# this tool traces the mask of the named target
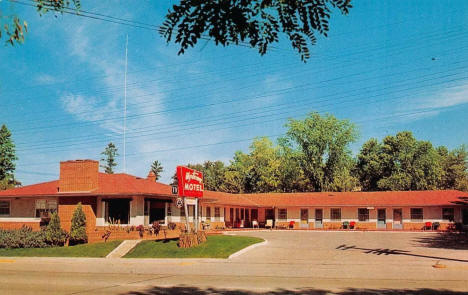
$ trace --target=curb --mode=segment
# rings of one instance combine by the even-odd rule
[[[254,244],[240,250],[232,254],[227,258],[230,259],[231,259],[241,255],[248,251],[260,246],[266,245],[268,242],[268,240],[264,240],[263,242]]]

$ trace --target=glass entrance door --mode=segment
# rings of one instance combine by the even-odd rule
[[[308,228],[309,226],[308,218],[309,220],[308,213],[308,209],[304,208],[300,211],[301,216],[301,220],[300,224],[301,228]]]
[[[315,228],[323,228],[323,210],[321,209],[315,209]]]
[[[385,229],[386,227],[386,209],[378,209],[377,227],[377,228],[381,229]]]

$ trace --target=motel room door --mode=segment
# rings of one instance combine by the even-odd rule
[[[377,223],[377,228],[380,229],[386,229],[386,209],[378,209],[377,216],[378,214]]]
[[[308,228],[309,226],[309,212],[307,208],[302,208],[300,211],[301,220],[300,223],[300,227],[303,228]]]
[[[321,209],[315,209],[315,228],[323,228],[323,210]]]
[[[403,229],[403,224],[402,209],[394,209],[393,212],[393,229]]]
[[[465,227],[468,226],[468,208],[463,208],[462,211],[462,222]]]

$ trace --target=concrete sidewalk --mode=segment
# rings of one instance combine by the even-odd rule
[[[124,240],[122,243],[107,255],[106,258],[120,258],[122,257],[130,251],[143,240]]]

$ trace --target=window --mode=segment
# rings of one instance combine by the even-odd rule
[[[278,219],[282,220],[286,220],[287,218],[287,209],[278,209]]]
[[[0,216],[9,216],[10,214],[10,201],[0,201]]]
[[[35,211],[36,217],[45,217],[49,216],[49,213],[52,213],[57,211],[57,201],[55,200],[47,200],[41,199],[43,200],[36,200],[35,205]]]
[[[333,220],[341,220],[341,209],[339,208],[333,208],[331,209],[330,210],[330,219]]]
[[[454,221],[454,208],[443,208],[442,211],[442,218],[443,220]]]
[[[220,209],[219,207],[215,207],[215,213],[214,211],[215,216],[215,220],[220,220]]]
[[[206,220],[211,220],[211,207],[206,207]]]
[[[172,205],[173,204],[169,203],[167,205],[167,216],[172,216]]]
[[[369,221],[369,209],[365,208],[358,208],[358,220],[361,221]]]
[[[423,220],[423,209],[421,208],[411,208],[410,210],[411,220]]]

